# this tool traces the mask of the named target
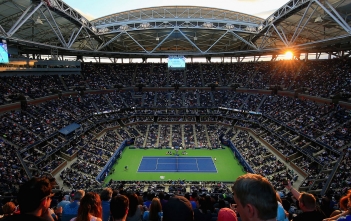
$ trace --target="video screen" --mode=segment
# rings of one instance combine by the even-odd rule
[[[8,53],[7,44],[6,40],[1,40],[0,43],[0,63],[9,63],[9,58]]]
[[[179,69],[177,70],[181,69],[185,69],[186,63],[186,58],[183,56],[169,56],[168,59],[168,69],[174,70]]]

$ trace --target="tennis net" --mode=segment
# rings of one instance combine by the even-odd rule
[[[176,158],[176,170],[178,173],[178,155]]]

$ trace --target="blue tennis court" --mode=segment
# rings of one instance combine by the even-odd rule
[[[143,157],[139,166],[138,172],[213,172],[216,174],[217,170],[211,157]]]

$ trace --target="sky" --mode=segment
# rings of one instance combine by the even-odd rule
[[[62,0],[68,5],[76,10],[89,20],[120,12],[143,8],[163,6],[196,6],[209,7],[230,10],[260,17],[266,19],[275,11],[284,5],[289,0],[206,0],[179,0],[175,1],[157,0],[91,0]]]

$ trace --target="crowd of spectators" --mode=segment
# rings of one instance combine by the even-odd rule
[[[11,168],[4,175],[12,172],[18,175],[8,178],[15,183],[20,183],[26,180],[24,170],[17,157],[20,156],[32,172],[39,170],[46,172],[51,172],[65,161],[60,158],[47,156],[57,148],[63,147],[60,151],[69,156],[78,153],[78,162],[69,169],[85,180],[85,174],[92,174],[91,179],[98,173],[119,145],[126,139],[135,138],[135,146],[140,147],[174,146],[181,145],[187,148],[220,148],[219,135],[223,134],[235,143],[256,172],[276,180],[284,167],[273,155],[249,136],[245,136],[233,129],[218,123],[251,128],[263,139],[309,175],[302,185],[310,190],[322,189],[330,174],[321,171],[321,167],[331,170],[340,157],[339,153],[331,150],[341,151],[344,157],[335,176],[343,178],[343,183],[333,179],[331,186],[340,191],[351,182],[347,177],[350,147],[350,112],[334,104],[321,104],[307,100],[281,96],[238,93],[233,90],[219,90],[211,91],[196,89],[194,90],[179,90],[139,92],[131,90],[122,91],[116,90],[109,93],[96,94],[86,93],[51,100],[35,105],[28,105],[25,109],[6,112],[0,116],[0,131],[3,141],[2,146],[11,147],[3,154],[9,158],[11,166],[3,160],[1,164]],[[85,64],[82,75],[1,77],[0,82],[2,98],[11,94],[23,93],[30,98],[37,98],[53,94],[53,89],[61,92],[81,85],[91,90],[115,88],[116,81],[127,86],[140,83],[156,87],[177,83],[188,86],[202,86],[214,83],[225,85],[238,84],[244,87],[258,89],[273,85],[281,85],[289,90],[304,88],[312,95],[325,97],[349,90],[350,65],[337,60],[323,62],[313,61],[303,62],[297,61],[293,64],[286,62],[242,64],[214,64],[189,64],[186,71],[167,71],[165,65],[158,64],[122,65],[118,64],[108,65]],[[52,137],[58,130],[74,122],[80,122],[86,129],[93,126],[89,133],[74,138],[75,143],[65,143],[70,138],[57,135]],[[164,107],[223,107],[248,111],[260,111],[262,115],[254,115],[228,110],[197,109],[165,110]],[[121,108],[150,107],[150,110],[132,110],[120,111]],[[115,128],[101,137],[95,138],[106,128]],[[74,183],[79,186],[69,175],[66,183]],[[151,125],[154,121],[172,124]],[[195,116],[185,116],[189,114],[200,115],[199,122]],[[323,71],[322,81],[316,77]],[[247,140],[246,146],[242,146],[241,140]],[[82,140],[82,136],[89,136],[89,140]],[[294,72],[293,66],[298,69],[298,73]],[[163,110],[152,110],[157,107]],[[344,84],[340,79],[346,79]],[[333,83],[326,84],[327,80]],[[143,125],[138,122],[148,123]],[[4,186],[9,185],[6,181]]]
[[[303,217],[310,216],[309,220],[336,220],[323,218],[335,216],[342,217],[338,220],[348,220],[342,216],[350,217],[349,205],[351,193],[345,189],[328,192],[323,196],[300,192],[294,188],[290,182],[282,184],[281,178],[290,174],[294,176],[293,171],[279,172],[268,177],[269,181],[261,176],[254,174],[247,174],[238,178],[237,182],[230,186],[221,182],[190,182],[182,180],[154,181],[110,181],[105,188],[99,188],[95,182],[87,176],[78,173],[73,169],[66,169],[61,175],[73,187],[66,191],[62,190],[52,193],[55,182],[52,178],[34,178],[25,183],[13,197],[18,198],[10,203],[3,202],[4,220],[21,220],[25,217],[31,220],[70,220],[75,217],[87,216],[100,221],[113,219],[145,221],[167,219],[165,220],[210,221],[247,220],[247,211],[241,206],[242,200],[239,190],[246,187],[244,196],[251,195],[248,204],[259,208],[263,206],[268,207],[267,201],[272,202],[268,211],[260,209],[260,213],[269,218],[264,220],[299,220],[293,217]],[[34,214],[28,213],[28,208],[34,208],[36,205],[40,205],[40,211],[48,210],[48,214],[44,212]],[[44,200],[48,202],[47,206],[38,203],[39,199],[43,200],[42,196],[46,196]],[[237,135],[250,139],[246,134],[241,133]],[[249,186],[253,181],[256,188]],[[245,185],[240,182],[252,181]],[[16,211],[18,204],[21,209]],[[36,203],[31,207],[27,205]],[[266,191],[262,191],[264,186]],[[283,219],[279,219],[282,215]]]
[[[166,64],[154,64],[150,63],[136,64],[104,64],[84,63],[82,66],[82,74],[62,75],[9,76],[0,78],[0,84],[2,88],[0,102],[5,103],[18,100],[17,98],[18,94],[22,94],[31,98],[37,98],[55,94],[60,91],[88,89],[94,90],[111,89],[124,86],[127,87],[142,84],[146,86],[157,87],[161,87],[170,86],[174,84],[184,85],[188,87],[200,87],[212,84],[218,84],[221,86],[226,86],[237,85],[245,88],[254,89],[264,89],[276,86],[292,91],[297,90],[314,96],[327,97],[346,94],[351,88],[350,63],[343,59],[332,59],[334,60],[304,61],[286,61],[243,63],[204,64],[196,63],[188,64],[186,70],[179,71],[167,70]]]

